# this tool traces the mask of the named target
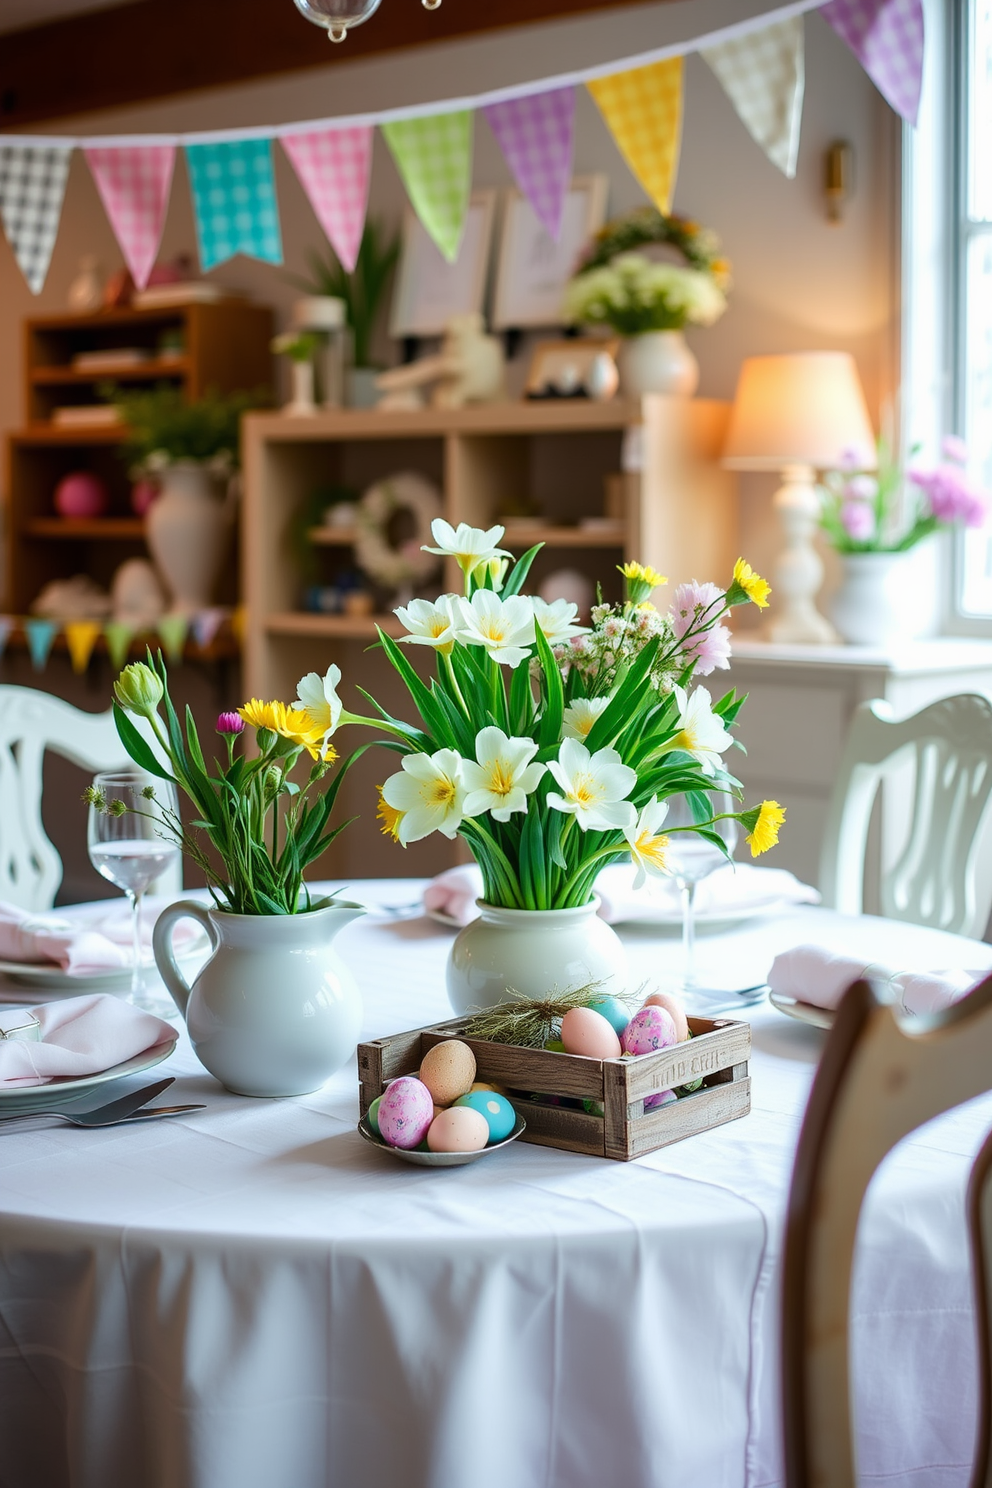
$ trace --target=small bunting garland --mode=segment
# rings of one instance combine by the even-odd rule
[[[355,268],[365,223],[372,161],[373,129],[369,126],[315,131],[283,136],[281,143],[296,172],[318,219],[345,271],[351,273]]]
[[[136,633],[135,627],[125,622],[117,621],[109,621],[104,624],[103,632],[111,665],[114,671],[121,670],[129,653],[132,641]]]
[[[683,58],[675,57],[639,69],[590,81],[587,86],[630,169],[662,214],[670,214],[681,143],[683,78]]]
[[[157,623],[157,631],[169,662],[174,665],[182,660],[186,640],[190,627],[190,619],[184,614],[170,614],[162,617]]]
[[[33,668],[39,672],[44,671],[59,627],[56,622],[46,618],[33,618],[22,621]]]
[[[100,622],[93,620],[79,620],[64,623],[64,632],[71,663],[74,672],[81,675],[86,671],[95,646],[102,629]]]
[[[445,259],[450,263],[457,259],[467,212],[471,183],[473,132],[473,115],[469,110],[393,122],[383,125],[383,132],[414,208],[421,222]]]

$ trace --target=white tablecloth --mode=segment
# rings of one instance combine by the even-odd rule
[[[354,1063],[317,1095],[276,1103],[227,1095],[183,1046],[163,1069],[179,1077],[169,1099],[206,1101],[207,1110],[176,1122],[92,1132],[59,1127],[0,1133],[0,1483],[7,1488],[518,1488],[767,1488],[781,1482],[777,1377],[777,1278],[784,1208],[797,1131],[822,1036],[765,1008],[753,1014],[753,1113],[627,1166],[519,1143],[471,1167],[438,1172],[406,1166],[369,1148],[358,1136]],[[989,1097],[928,1126],[894,1154],[871,1190],[862,1229],[853,1304],[862,1482],[965,1488],[973,1440],[975,1366],[963,1207],[967,1168],[992,1121]],[[992,966],[992,947],[886,922],[805,909],[700,939],[700,963],[731,986],[760,979],[777,950],[810,938],[898,964]],[[367,1038],[446,1016],[442,968],[452,934],[427,921],[368,918],[344,930],[337,943],[364,988]],[[677,964],[677,942],[644,928],[623,932],[636,974],[663,978]],[[410,881],[359,887],[393,905],[416,896]]]

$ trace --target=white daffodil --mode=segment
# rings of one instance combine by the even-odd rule
[[[506,822],[514,812],[527,812],[527,795],[535,790],[546,768],[543,764],[531,763],[539,745],[529,738],[509,737],[498,727],[491,726],[481,730],[476,737],[476,762],[463,761],[462,776],[466,791],[463,814],[473,817],[488,811],[496,821]]]
[[[464,762],[454,750],[443,749],[430,756],[423,754],[408,755],[403,759],[401,771],[387,778],[382,788],[382,800],[400,816],[396,819],[396,831],[399,841],[405,846],[439,831],[448,838],[454,838],[463,819],[465,791],[462,775]]]
[[[298,682],[296,707],[305,711],[312,722],[314,729],[322,730],[324,745],[338,727],[342,712],[342,704],[336,690],[341,680],[341,671],[337,665],[331,664],[323,678],[316,672],[309,673]]]
[[[535,623],[552,647],[566,642],[573,637],[587,633],[587,628],[574,624],[578,611],[578,606],[563,599],[559,599],[549,603],[537,597],[532,597]]]
[[[608,705],[609,697],[600,698],[578,698],[565,708],[563,714],[563,737],[584,741],[598,718]]]
[[[436,602],[420,599],[413,599],[408,606],[396,608],[395,613],[410,634],[400,637],[400,642],[432,646],[444,655],[450,655],[456,640],[452,602],[454,595],[441,595]]]
[[[634,820],[634,807],[625,799],[636,783],[636,772],[623,764],[618,753],[607,747],[593,754],[577,740],[565,738],[560,747],[558,761],[549,763],[548,769],[561,788],[562,795],[552,793],[547,796],[548,805],[560,811],[574,815],[582,830],[601,830],[624,829]]]
[[[480,564],[511,555],[498,547],[506,529],[499,524],[487,530],[477,529],[461,522],[455,530],[446,520],[439,518],[432,522],[432,533],[437,547],[425,547],[424,551],[455,558],[464,573],[468,575]]]
[[[531,601],[524,596],[513,596],[504,600],[492,590],[477,590],[470,601],[458,596],[456,601],[458,618],[456,626],[457,639],[466,644],[484,646],[494,661],[514,668],[528,657],[534,641],[534,619]]]
[[[697,760],[707,774],[713,774],[721,764],[720,755],[732,744],[732,738],[722,722],[712,711],[710,694],[704,687],[697,687],[689,698],[682,688],[676,686],[672,689],[679,708],[679,732],[665,745],[666,750],[685,750]]]
[[[667,864],[665,853],[669,841],[668,837],[659,833],[659,829],[668,813],[668,803],[661,803],[654,797],[643,807],[638,819],[623,829],[630,850],[631,860],[637,870],[633,884],[634,889],[640,889],[645,882],[647,874],[667,876],[672,872]]]

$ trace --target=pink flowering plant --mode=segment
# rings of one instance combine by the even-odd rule
[[[729,665],[730,634],[724,622],[731,607],[747,603],[767,605],[768,585],[741,559],[727,588],[695,583],[679,585],[666,612],[650,598],[667,580],[648,566],[626,563],[622,602],[594,606],[589,628],[580,624],[576,605],[524,595],[523,587],[539,544],[514,563],[500,547],[502,527],[485,530],[434,523],[435,550],[458,562],[464,577],[464,593],[417,600],[395,611],[407,632],[396,642],[380,631],[380,641],[420,717],[413,725],[380,712],[402,766],[381,785],[379,813],[384,832],[404,846],[437,832],[465,840],[481,868],[488,904],[541,911],[589,903],[597,874],[606,865],[629,857],[637,869],[636,882],[667,873],[665,824],[669,796],[688,796],[699,832],[723,851],[712,794],[743,796],[726,762],[742,701],[732,689],[717,700],[695,681]],[[754,856],[774,845],[785,812],[770,801],[726,813],[743,823]],[[436,657],[435,675],[428,685],[411,666],[407,647],[431,647]]]
[[[878,440],[876,470],[865,469],[854,454],[842,468],[826,473],[821,488],[823,501],[822,526],[833,547],[841,554],[906,552],[939,528],[957,525],[983,527],[989,513],[989,496],[973,484],[966,474],[967,450],[962,440],[950,436],[942,442],[940,463],[931,470],[910,465],[904,472],[884,440]]]

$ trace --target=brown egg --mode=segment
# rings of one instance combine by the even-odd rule
[[[561,1040],[567,1053],[602,1059],[619,1058],[622,1052],[620,1041],[611,1024],[599,1013],[589,1008],[577,1007],[566,1012],[561,1022]]]
[[[427,1134],[428,1147],[433,1152],[462,1152],[479,1151],[488,1144],[490,1133],[489,1124],[482,1114],[468,1107],[454,1107],[440,1113],[431,1124]]]
[[[475,1081],[471,1087],[471,1091],[485,1091],[497,1093],[506,1097],[508,1092],[506,1087],[500,1084]]]
[[[448,1106],[456,1099],[470,1090],[476,1074],[476,1061],[471,1049],[464,1043],[458,1040],[446,1040],[431,1048],[424,1057],[420,1068],[419,1077],[429,1090],[435,1104],[439,1106]]]
[[[647,997],[643,1006],[655,1005],[662,1008],[669,1013],[675,1025],[677,1041],[682,1042],[688,1039],[689,1033],[687,1020],[683,1005],[677,997],[665,993],[657,992]]]

